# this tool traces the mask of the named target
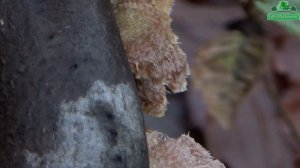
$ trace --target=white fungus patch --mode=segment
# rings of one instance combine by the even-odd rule
[[[0,26],[3,26],[5,23],[2,18],[1,20],[0,18]]]
[[[25,154],[28,165],[33,168],[38,168],[42,167],[51,168],[74,168],[97,167],[101,167],[101,162],[100,158],[102,152],[109,150],[107,146],[105,146],[107,139],[105,139],[105,135],[99,129],[99,124],[95,116],[87,115],[85,114],[95,108],[97,103],[102,102],[111,106],[116,118],[123,118],[120,122],[133,132],[140,134],[137,129],[137,122],[129,122],[133,120],[138,121],[138,115],[134,113],[138,108],[134,100],[135,96],[131,87],[127,84],[123,84],[108,86],[102,81],[95,81],[84,97],[80,97],[74,101],[62,101],[60,108],[61,112],[60,113],[58,126],[59,128],[59,134],[64,136],[62,144],[57,146],[55,150],[42,155],[27,150],[24,154]]]

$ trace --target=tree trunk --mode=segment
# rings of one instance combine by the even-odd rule
[[[139,99],[136,93],[136,88],[125,57],[117,27],[108,0],[1,0],[0,5],[0,71],[1,75],[0,92],[0,168],[53,168],[140,167],[148,167],[148,156],[142,116]]]

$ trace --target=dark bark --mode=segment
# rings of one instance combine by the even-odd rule
[[[108,0],[1,0],[0,5],[0,71],[1,75],[0,92],[0,168],[53,168],[140,167],[148,167],[148,155],[140,104],[133,81],[124,53],[116,24]]]

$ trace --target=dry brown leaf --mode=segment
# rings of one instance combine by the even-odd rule
[[[187,64],[186,58],[177,41],[177,37],[171,30],[170,25],[172,20],[169,16],[173,2],[173,0],[168,0],[164,1],[158,0],[112,0],[113,7],[120,30],[122,39],[126,53],[131,69],[134,74],[137,81],[140,96],[142,97],[142,105],[143,111],[151,115],[160,117],[163,116],[166,110],[166,87],[175,93],[185,91],[187,83],[186,78],[189,74],[189,68]]]
[[[208,107],[209,112],[218,120],[223,127],[228,128],[231,124],[240,103],[251,88],[257,77],[261,74],[266,56],[264,45],[264,42],[260,39],[247,37],[239,32],[231,32],[212,41],[202,48],[199,51],[195,59],[195,65],[193,69],[193,83],[196,88],[201,91]]]
[[[183,135],[176,139],[170,138],[163,134],[159,132],[153,131],[147,131],[147,140],[149,152],[150,168],[226,168],[223,164],[217,160],[213,160],[209,152],[204,149],[201,145],[195,142],[192,138],[187,135]]]

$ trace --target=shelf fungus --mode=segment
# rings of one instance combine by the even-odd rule
[[[162,133],[155,131],[146,131],[149,156],[150,168],[209,168],[226,168],[220,161],[213,159],[210,155],[210,153],[199,144],[195,142],[193,138],[192,138],[187,135],[183,135],[176,139],[168,137]]]
[[[229,128],[232,123],[239,106],[243,99],[251,89],[258,78],[262,73],[266,57],[266,51],[264,41],[257,37],[248,37],[239,32],[234,31],[219,37],[208,43],[199,50],[195,58],[195,64],[192,75],[193,86],[201,92],[208,107],[208,110],[217,121],[225,128]]]
[[[186,90],[186,77],[190,74],[185,55],[177,42],[178,38],[172,31],[170,25],[172,20],[169,15],[173,4],[173,0],[111,0],[119,28],[126,53],[131,69],[135,77],[137,83],[140,96],[142,100],[142,107],[144,112],[150,115],[160,117],[165,115],[167,101],[166,98],[166,92],[169,91],[173,93],[181,92]]]

